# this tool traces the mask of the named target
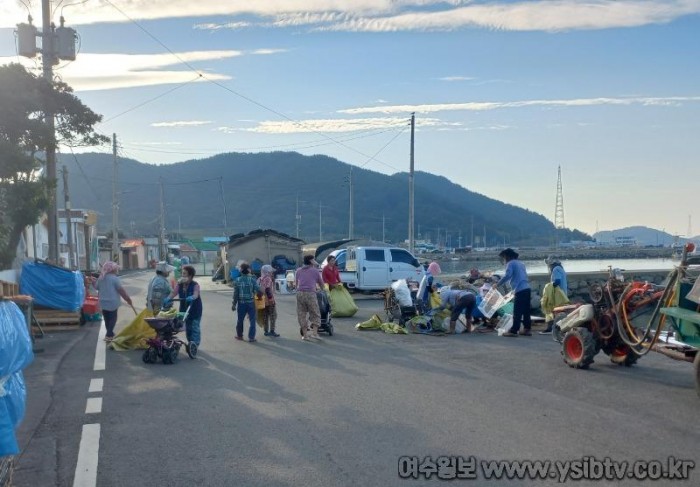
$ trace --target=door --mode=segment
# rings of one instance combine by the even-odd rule
[[[357,248],[358,257],[357,263],[358,269],[358,288],[370,290],[373,289],[383,289],[387,287],[389,282],[389,276],[386,249],[382,248],[375,249],[369,248],[361,249]]]
[[[391,258],[389,265],[389,271],[391,280],[394,281],[401,279],[408,279],[420,282],[424,272],[423,268],[415,257],[409,252],[403,249],[391,249],[389,250]]]

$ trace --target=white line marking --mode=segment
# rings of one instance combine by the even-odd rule
[[[97,478],[98,456],[100,433],[100,424],[83,424],[77,463],[74,476],[73,487],[95,487]]]
[[[100,413],[102,412],[102,397],[95,397],[93,398],[88,398],[86,405],[85,414],[89,414]]]
[[[103,341],[106,335],[106,328],[104,325],[104,320],[102,320],[100,326],[96,348],[93,370],[98,371],[105,370],[106,360],[106,345]]]
[[[97,392],[101,392],[103,391],[104,379],[102,378],[94,378],[92,379],[91,379],[88,392],[91,393]]]

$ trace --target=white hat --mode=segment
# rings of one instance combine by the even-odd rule
[[[167,263],[166,261],[161,261],[156,264],[155,269],[155,270],[166,274],[172,272],[175,268]]]

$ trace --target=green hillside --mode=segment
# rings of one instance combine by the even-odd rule
[[[167,232],[176,232],[180,227],[188,232],[219,235],[246,232],[256,228],[271,228],[296,236],[298,205],[299,211],[299,237],[309,241],[317,241],[319,237],[319,204],[323,240],[348,236],[349,200],[348,178],[351,170],[354,189],[354,236],[381,240],[383,227],[387,241],[402,241],[407,237],[408,219],[408,173],[400,173],[390,176],[354,167],[327,156],[306,156],[293,152],[227,153],[205,159],[158,166],[123,158],[118,159],[119,229],[127,235],[153,235],[158,234],[161,179],[163,184]],[[447,234],[451,245],[469,245],[473,234],[478,245],[485,234],[487,246],[551,244],[555,239],[554,225],[542,215],[474,193],[439,176],[418,172],[415,177],[415,212],[416,238],[427,237],[445,242]],[[68,167],[72,207],[98,210],[100,231],[111,229],[113,157],[107,154],[80,154],[75,157],[63,155],[59,163]],[[581,239],[587,237],[578,232],[560,231],[559,240]],[[227,225],[224,231],[224,201]]]

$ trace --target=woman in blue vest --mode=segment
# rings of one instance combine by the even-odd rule
[[[188,342],[195,343],[198,348],[201,340],[200,325],[203,308],[200,293],[200,287],[198,283],[193,280],[196,272],[193,266],[187,265],[182,268],[182,273],[180,281],[169,297],[171,300],[176,294],[180,300],[180,312],[185,312],[189,306],[190,309],[186,320],[186,335]]]

